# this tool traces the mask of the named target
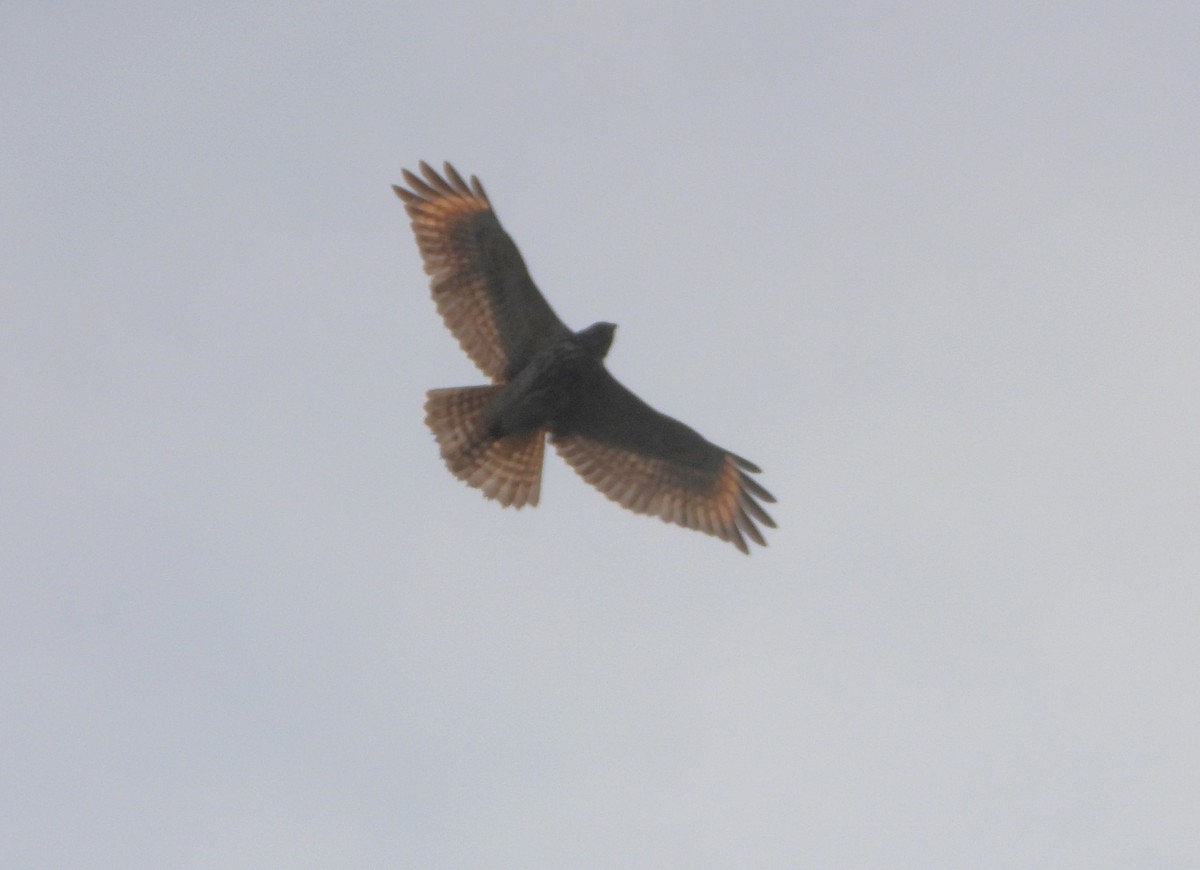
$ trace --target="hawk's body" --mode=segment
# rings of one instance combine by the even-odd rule
[[[409,212],[439,310],[465,351],[494,382],[491,386],[431,390],[426,404],[427,420],[439,443],[444,460],[454,474],[507,506],[537,505],[545,436],[584,478],[625,507],[718,536],[749,552],[744,538],[766,545],[754,521],[773,527],[774,523],[756,500],[775,500],[746,473],[760,471],[751,463],[716,446],[685,425],[654,410],[616,381],[602,364],[616,327],[602,322],[576,333],[562,324],[534,284],[514,243],[502,228],[477,178],[468,185],[448,163],[444,178],[422,162],[423,178],[403,172],[410,189],[393,187]]]
[[[556,434],[565,435],[581,398],[593,394],[604,373],[602,361],[610,346],[615,328],[613,324],[599,323],[579,333],[569,333],[553,340],[535,354],[509,381],[505,390],[497,396],[488,413],[489,434],[495,437],[525,433],[534,429],[545,428]]]

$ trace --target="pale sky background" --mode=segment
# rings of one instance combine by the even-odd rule
[[[6,2],[0,10],[0,379],[0,866],[7,868],[665,868],[1179,868],[1200,866],[1200,411],[1200,7],[1195,2],[1014,4],[658,3],[122,4]],[[540,508],[505,512],[448,474],[421,419],[425,389],[483,382],[436,315],[403,209],[388,187],[422,158],[480,175],[550,301],[568,324],[620,323],[609,368],[648,401],[764,467],[780,527],[749,560],[724,543],[619,510],[549,453]]]

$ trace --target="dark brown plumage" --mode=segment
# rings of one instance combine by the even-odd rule
[[[440,314],[467,354],[494,383],[487,386],[430,390],[425,419],[434,433],[447,466],[456,476],[507,506],[537,505],[546,434],[561,455],[583,478],[626,508],[716,536],[750,552],[745,539],[766,546],[757,524],[776,526],[759,502],[775,499],[748,474],[761,471],[753,464],[710,443],[692,429],[650,407],[611,376],[603,364],[616,326],[600,322],[575,334],[562,323],[536,287],[515,244],[502,227],[478,178],[466,182],[447,162],[444,177],[422,162],[421,176],[403,171],[408,188],[392,187],[406,206]]]

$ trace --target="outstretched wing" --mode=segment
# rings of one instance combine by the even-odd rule
[[[432,294],[444,321],[469,356],[483,372],[497,382],[508,380],[545,344],[569,332],[550,307],[534,283],[514,242],[502,227],[478,178],[472,177],[469,186],[449,163],[444,164],[444,178],[423,161],[420,166],[424,179],[404,169],[403,175],[410,189],[393,186],[395,193],[404,201],[431,284]]]
[[[776,524],[757,501],[774,502],[775,498],[747,474],[761,470],[753,464],[712,444],[681,422],[659,413],[615,380],[607,371],[602,369],[595,382],[587,385],[571,414],[556,427],[552,441],[561,455],[585,480],[628,509],[720,537],[748,553],[745,537],[761,545],[767,544],[754,521],[773,528]]]

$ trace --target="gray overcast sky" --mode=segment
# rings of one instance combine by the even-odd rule
[[[924,4],[688,3],[110,4],[7,2],[0,13],[0,379],[0,865],[5,867],[1192,868],[1200,858],[1200,477],[1197,460],[1200,282],[1200,8],[1194,3]],[[425,389],[483,382],[436,315],[403,209],[388,187],[421,158],[479,175],[553,306],[576,329],[602,319],[620,324],[609,368],[648,401],[764,467],[780,527],[749,560],[724,543],[619,510],[548,453],[540,508],[505,512],[450,477],[421,419]]]

